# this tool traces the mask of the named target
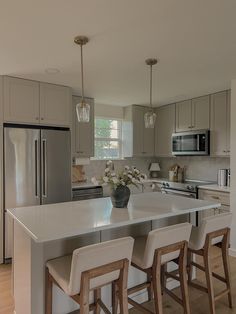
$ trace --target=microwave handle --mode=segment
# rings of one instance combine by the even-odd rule
[[[201,150],[200,149],[200,136],[201,135],[197,134],[197,151]]]

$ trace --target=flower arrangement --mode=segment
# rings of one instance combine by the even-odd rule
[[[147,178],[146,174],[141,173],[137,168],[133,166],[134,167],[125,166],[123,170],[119,172],[115,172],[108,166],[112,164],[112,160],[107,163],[107,168],[105,168],[104,175],[99,179],[97,180],[94,176],[91,180],[95,185],[100,184],[104,186],[108,185],[114,190],[116,190],[118,186],[119,187],[133,185],[137,187],[139,183],[141,183]]]

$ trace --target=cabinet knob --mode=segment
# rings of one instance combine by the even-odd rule
[[[39,120],[39,117],[34,118],[37,120]]]
[[[193,126],[189,126],[187,127],[191,129],[192,127]]]
[[[41,120],[44,120],[43,116],[42,118],[41,116]]]
[[[227,151],[225,150],[222,151],[225,153],[227,153]]]

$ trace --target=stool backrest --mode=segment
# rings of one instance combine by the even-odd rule
[[[149,232],[147,240],[144,254],[143,263],[146,269],[152,266],[153,262],[154,256],[156,249],[184,241],[189,241],[192,225],[189,223],[182,223],[180,224],[174,225],[154,230],[150,232]],[[169,260],[176,258],[179,256],[179,251],[171,253],[168,254]]]
[[[79,294],[80,290],[81,282],[81,276],[83,272],[121,260],[126,259],[131,260],[132,253],[134,241],[133,237],[127,237],[118,239],[104,242],[79,248],[74,250],[72,258],[70,278],[69,287],[69,294],[74,295]],[[114,271],[95,278],[91,280],[90,288],[92,288],[107,284],[108,283],[119,278],[120,271]]]
[[[194,240],[196,249],[200,249],[204,247],[205,242],[207,234],[216,231],[226,228],[230,227],[232,219],[232,213],[223,213],[217,215],[203,218],[199,227],[196,227],[199,229]],[[219,242],[223,239],[220,236],[217,242]],[[195,230],[193,230],[193,233],[195,233]]]

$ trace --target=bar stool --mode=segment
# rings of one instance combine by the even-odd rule
[[[74,250],[72,255],[61,257],[51,260],[46,263],[46,290],[45,296],[46,314],[52,314],[52,285],[55,284],[65,292],[69,296],[80,305],[80,314],[86,314],[92,310],[96,313],[99,313],[101,308],[107,313],[110,313],[101,299],[101,287],[116,281],[118,289],[118,293],[120,304],[120,310],[122,314],[128,314],[127,287],[128,269],[132,254],[134,239],[129,237],[114,240],[79,248]],[[89,305],[89,295],[90,291],[94,291],[94,303]]]
[[[224,295],[228,295],[229,308],[232,308],[232,299],[230,279],[229,264],[229,255],[228,255],[230,231],[229,227],[231,223],[232,217],[232,213],[224,213],[215,216],[209,217],[203,219],[201,225],[198,227],[193,227],[190,239],[188,253],[188,279],[189,285],[202,291],[208,293],[209,300],[210,306],[210,313],[215,314],[215,302]],[[212,271],[210,259],[210,250],[213,245],[217,245],[221,248],[225,278],[219,275]],[[206,277],[206,287],[192,281],[192,277],[193,265],[199,269],[204,272]],[[226,289],[220,293],[214,296],[213,283],[213,276],[217,279],[226,284]],[[193,253],[203,257],[204,266],[201,265],[193,261]]]
[[[187,245],[190,236],[192,225],[188,223],[180,224],[154,230],[150,232],[147,237],[140,237],[135,239],[135,241],[131,265],[147,274],[147,282],[128,289],[128,296],[136,292],[144,289],[148,289],[149,300],[151,300],[154,292],[155,313],[162,314],[163,312],[162,299],[162,292],[163,290],[171,296],[177,302],[182,305],[186,314],[190,313],[187,278]],[[179,298],[165,286],[165,279],[169,277],[170,277],[180,282],[182,295],[182,299]],[[167,272],[166,269],[167,262],[174,261],[178,258],[179,270],[179,276]],[[148,310],[142,305],[133,300],[129,296],[128,302],[142,312],[153,313]]]

